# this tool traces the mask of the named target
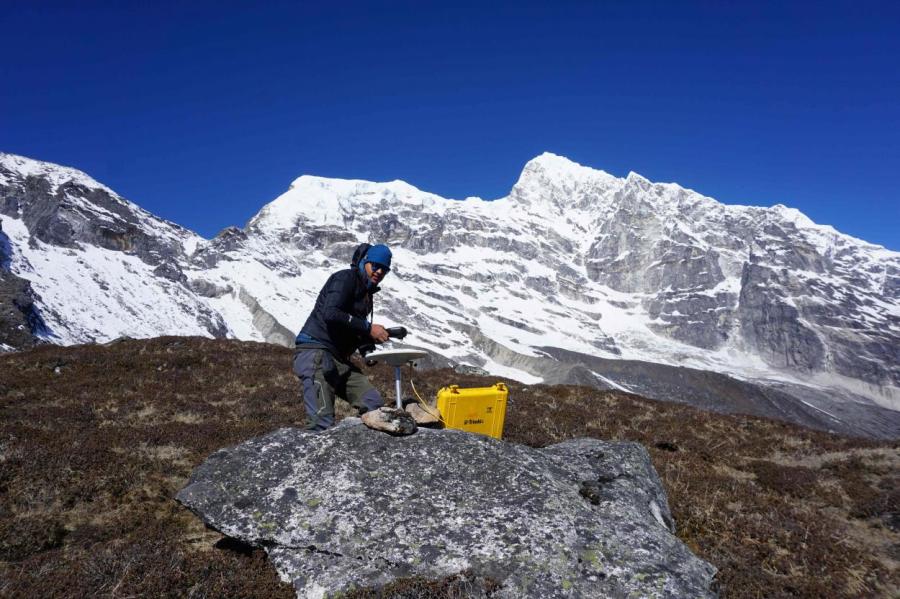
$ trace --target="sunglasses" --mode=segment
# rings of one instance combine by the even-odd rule
[[[390,272],[390,267],[379,263],[374,262],[370,262],[371,267],[373,274],[379,270],[386,274]]]

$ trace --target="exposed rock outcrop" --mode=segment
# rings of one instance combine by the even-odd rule
[[[158,219],[77,171],[49,164],[42,170],[24,175],[0,164],[0,174],[9,182],[0,193],[0,213],[20,218],[34,238],[44,243],[62,247],[76,248],[80,244],[133,254],[146,263],[154,266],[169,263],[163,270],[165,276],[172,276],[178,268],[173,262],[185,258],[182,242],[193,234],[177,225]]]
[[[32,347],[40,342],[40,336],[46,329],[35,302],[35,295],[28,281],[10,272],[9,266],[12,249],[7,236],[0,230],[0,351],[20,350]]]
[[[634,443],[609,443],[591,439],[576,439],[538,450],[460,431],[423,429],[409,437],[393,437],[368,429],[352,417],[322,434],[287,428],[215,453],[196,469],[177,499],[222,533],[266,550],[282,578],[293,583],[300,597],[320,597],[357,587],[377,587],[403,576],[442,578],[467,570],[501,585],[493,597],[711,597],[715,568],[694,556],[675,535],[664,490],[644,448]]]
[[[40,342],[40,333],[45,329],[44,324],[35,304],[35,298],[29,282],[11,273],[0,269],[0,348],[4,347],[8,350],[13,349],[19,350],[32,347]]]
[[[273,316],[263,308],[259,304],[255,298],[249,294],[245,288],[241,287],[238,294],[240,300],[249,310],[252,317],[252,324],[266,342],[293,348],[296,335],[284,326]]]

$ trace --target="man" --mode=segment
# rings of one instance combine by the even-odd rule
[[[307,417],[306,430],[322,431],[335,424],[334,404],[335,396],[345,399],[362,414],[385,405],[383,399],[364,374],[350,361],[350,357],[360,346],[387,341],[389,336],[384,326],[371,322],[373,311],[373,295],[379,291],[379,284],[390,271],[392,254],[389,248],[382,244],[372,246],[364,243],[357,247],[352,259],[350,268],[339,271],[331,275],[318,295],[314,308],[297,337],[293,369],[299,378]]]

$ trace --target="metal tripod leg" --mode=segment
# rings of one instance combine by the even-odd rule
[[[401,366],[395,366],[395,380],[396,402],[396,408],[402,411],[403,407],[402,405],[401,388]]]

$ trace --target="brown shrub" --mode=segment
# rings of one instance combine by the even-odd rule
[[[346,594],[347,599],[464,599],[493,596],[500,587],[498,583],[492,579],[480,576],[468,570],[439,580],[428,580],[421,577],[412,577],[400,579],[382,587],[376,588],[354,590]]]
[[[900,476],[889,467],[855,456],[828,462],[824,468],[838,477],[843,491],[849,503],[848,509],[852,517],[865,519],[883,517],[887,520],[895,520],[900,512]]]
[[[753,460],[748,469],[756,475],[756,480],[760,485],[777,493],[797,497],[808,497],[817,488],[818,476],[813,469],[801,466],[786,466],[763,460]]]
[[[34,516],[21,516],[0,520],[0,559],[7,561],[19,561],[41,552],[61,546],[66,533],[65,527],[58,519]]]

